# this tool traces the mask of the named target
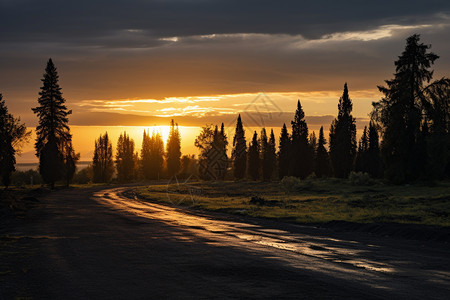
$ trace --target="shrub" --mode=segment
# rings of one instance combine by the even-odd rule
[[[86,184],[90,182],[91,182],[91,169],[92,169],[89,165],[89,167],[84,168],[77,172],[74,176],[72,182],[78,184]]]
[[[43,183],[43,181],[38,171],[37,170],[29,169],[31,170],[23,171],[17,171],[13,172],[12,177],[12,185],[19,186],[29,185],[29,184],[33,183],[34,185]]]
[[[291,176],[286,176],[281,180],[281,184],[284,189],[290,191],[295,190],[301,186],[301,181],[299,178]]]
[[[352,185],[359,186],[364,186],[371,185],[372,183],[372,181],[368,173],[362,172],[351,172],[349,176],[349,180]]]

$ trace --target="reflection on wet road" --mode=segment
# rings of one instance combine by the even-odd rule
[[[371,241],[370,236],[353,239],[331,236],[323,229],[290,225],[270,228],[266,225],[262,226],[248,223],[220,219],[213,215],[194,213],[181,209],[128,198],[124,194],[126,187],[99,191],[93,195],[95,200],[122,213],[126,212],[131,217],[157,220],[171,226],[175,226],[189,233],[181,239],[189,239],[189,235],[206,239],[208,244],[217,246],[236,247],[245,251],[262,253],[272,259],[277,259],[289,264],[293,267],[320,273],[324,275],[348,280],[389,292],[421,290],[433,290],[437,298],[450,292],[450,282],[449,257],[438,249],[418,248],[416,243],[400,243],[388,239],[384,242]]]

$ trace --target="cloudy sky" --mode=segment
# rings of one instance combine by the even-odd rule
[[[279,117],[267,122],[269,126],[282,125],[278,122],[289,122],[296,106],[297,99],[301,100],[306,114],[312,121],[336,114],[338,100],[345,82],[349,85],[350,95],[354,103],[354,115],[361,119],[367,118],[372,102],[380,97],[375,86],[392,77],[394,61],[404,48],[406,38],[413,33],[421,34],[422,43],[432,44],[432,51],[441,56],[434,66],[436,77],[450,76],[450,1],[426,1],[343,1],[321,0],[312,1],[220,0],[90,0],[66,1],[0,0],[0,89],[11,111],[19,116],[31,127],[37,123],[30,109],[37,105],[37,96],[46,62],[50,56],[58,68],[61,86],[68,105],[74,111],[71,121],[71,125],[141,125],[146,122],[157,124],[167,123],[165,118],[174,116],[187,125],[214,122],[241,112],[275,111],[280,113]]]
[[[61,76],[61,85],[69,106],[74,112],[74,122],[84,125],[83,118],[75,114],[91,112],[110,112],[158,116],[202,116],[234,113],[247,107],[261,91],[274,100],[282,111],[294,110],[297,97],[303,101],[307,115],[335,114],[336,102],[343,85],[347,80],[355,106],[355,115],[365,117],[370,109],[370,101],[379,97],[375,87],[393,75],[393,62],[403,49],[405,38],[414,33],[421,33],[423,43],[432,44],[432,50],[441,56],[435,67],[437,76],[449,75],[450,66],[450,1],[290,1],[174,0],[149,1],[139,0],[116,1],[112,0],[98,1],[0,0],[0,90],[6,98],[10,109],[32,125],[33,119],[30,108],[35,105],[45,63],[49,57],[53,58]],[[94,117],[97,126],[102,121]],[[86,118],[86,123],[92,122],[91,118]]]

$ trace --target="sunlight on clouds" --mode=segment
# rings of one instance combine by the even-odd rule
[[[207,115],[216,114],[220,115],[227,114],[236,114],[236,110],[229,108],[220,108],[206,107],[202,107],[198,105],[193,106],[189,106],[180,108],[164,108],[157,111],[164,113],[162,114],[155,114],[155,116],[160,117],[167,117],[184,116],[188,116],[203,117]]]
[[[111,112],[130,113],[138,115],[163,117],[186,116],[202,117],[222,115],[236,114],[244,112],[295,112],[297,99],[301,100],[302,105],[307,115],[334,115],[337,110],[337,104],[343,90],[337,90],[335,91],[295,92],[249,93],[223,95],[182,97],[168,97],[161,100],[151,99],[130,99],[108,100],[84,100],[77,104],[79,107],[83,107],[89,111],[102,112]],[[350,89],[350,95],[354,103],[354,115],[360,117],[366,117],[372,102],[380,98],[380,93],[376,90],[366,90],[354,91]],[[261,94],[267,97],[266,101],[259,101],[258,98]],[[215,105],[211,106],[212,101]]]
[[[420,29],[432,27],[434,25],[429,25],[427,24],[423,25],[419,25],[407,26],[391,24],[392,25],[384,25],[374,30],[364,31],[342,32],[323,36],[319,41],[327,42],[328,41],[349,41],[354,40],[367,41],[376,40],[393,36],[394,32],[401,30]]]

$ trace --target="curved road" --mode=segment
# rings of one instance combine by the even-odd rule
[[[58,191],[43,199],[45,214],[27,229],[37,250],[33,257],[31,270],[27,276],[27,294],[37,299],[112,299],[167,298],[294,298],[419,299],[444,299],[450,295],[450,247],[444,244],[376,237],[360,233],[335,232],[330,230],[220,214],[198,212],[141,201],[130,196],[129,187],[122,188]]]

